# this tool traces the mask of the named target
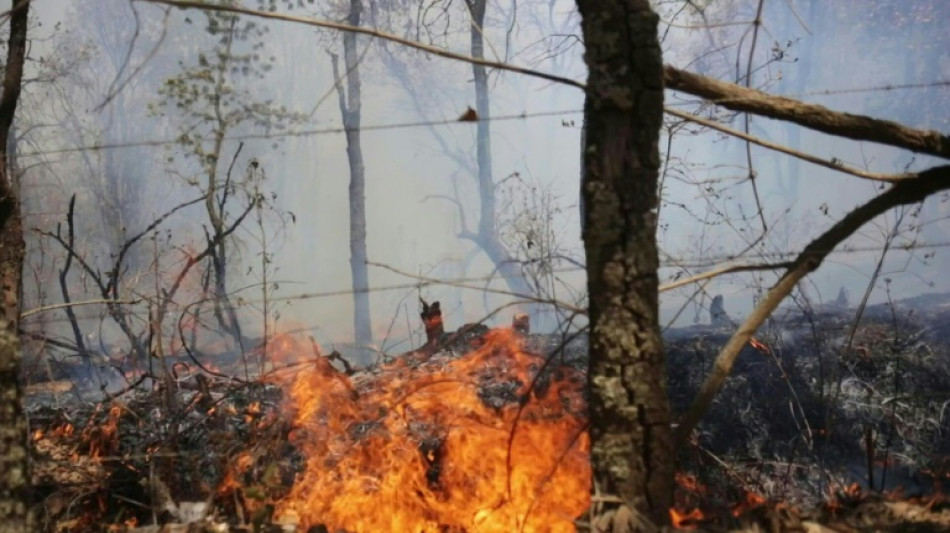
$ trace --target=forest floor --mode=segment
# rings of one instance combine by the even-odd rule
[[[507,333],[503,337],[485,327],[466,327],[422,348],[367,368],[344,368],[334,354],[326,355],[298,339],[271,339],[272,344],[297,354],[252,376],[238,359],[216,367],[212,374],[181,361],[168,376],[92,401],[80,397],[76,378],[32,382],[29,409],[33,431],[34,494],[42,531],[335,531],[307,514],[287,511],[286,500],[321,495],[321,516],[344,516],[323,493],[304,493],[303,473],[322,453],[333,464],[319,475],[339,480],[330,488],[344,494],[349,473],[376,468],[381,479],[390,471],[415,470],[421,481],[400,481],[395,489],[408,497],[442,499],[428,504],[428,522],[443,531],[476,531],[447,518],[432,518],[435,509],[454,498],[452,469],[489,470],[490,445],[480,441],[476,463],[452,463],[460,456],[453,436],[472,421],[497,428],[518,421],[542,436],[574,432],[559,458],[564,464],[545,466],[548,476],[565,476],[550,485],[568,486],[571,479],[590,475],[585,466],[569,463],[577,450],[583,453],[585,338]],[[848,306],[800,307],[781,312],[744,349],[725,388],[679,458],[675,508],[670,511],[677,528],[703,531],[950,531],[950,297],[945,294],[868,307],[859,320]],[[665,331],[673,411],[680,412],[688,405],[730,333],[729,321]],[[565,531],[574,527],[562,516],[545,517],[547,506],[531,501],[531,531]],[[438,387],[444,401],[393,407],[423,387]],[[446,400],[445,382],[459,383],[476,405]],[[365,447],[377,442],[403,440],[401,448],[416,447],[409,455]],[[555,498],[576,518],[584,509],[560,495]],[[314,401],[323,408],[302,403],[300,390],[315,390]],[[507,459],[509,479],[522,460]],[[294,369],[303,367],[310,373],[304,382]],[[372,463],[373,456],[387,453],[385,461]],[[398,468],[391,466],[401,456],[406,463]]]

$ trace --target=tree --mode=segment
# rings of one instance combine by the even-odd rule
[[[360,138],[361,105],[360,59],[357,48],[357,35],[351,32],[343,34],[344,61],[346,85],[344,89],[336,55],[331,54],[340,111],[346,132],[347,152],[350,171],[349,196],[350,260],[354,305],[354,329],[356,346],[361,350],[372,344],[372,338],[366,241],[365,182],[365,168]],[[347,23],[354,27],[360,26],[362,11],[362,0],[350,0]]]
[[[22,0],[14,3],[10,18],[10,33],[0,105],[0,286],[0,318],[3,322],[0,332],[0,533],[24,533],[29,531],[27,490],[29,485],[28,472],[27,425],[21,405],[22,393],[18,380],[20,349],[17,333],[19,321],[19,299],[24,247],[15,168],[9,164],[13,154],[8,152],[8,143],[20,93],[26,52],[28,15],[30,0]]]
[[[464,275],[473,259],[481,252],[494,264],[494,271],[505,283],[510,291],[522,295],[537,295],[538,291],[529,282],[523,269],[522,258],[504,240],[500,234],[505,230],[500,226],[499,191],[500,181],[496,181],[493,163],[490,70],[486,65],[475,62],[471,66],[475,106],[473,115],[466,117],[464,121],[473,120],[475,131],[475,143],[474,158],[468,146],[461,147],[453,145],[452,138],[430,125],[426,129],[438,146],[442,156],[448,158],[459,168],[452,178],[453,195],[433,195],[429,197],[449,201],[457,207],[459,228],[458,237],[475,245],[462,262],[460,275]],[[382,40],[379,44],[384,64],[410,99],[414,111],[422,118],[431,115],[431,108],[437,105],[432,95],[432,85],[443,84],[454,88],[455,77],[441,74],[421,81],[415,79],[419,74],[414,68],[425,64],[420,62],[410,63],[410,59],[401,57]],[[463,19],[468,31],[468,48],[472,58],[485,61],[487,0],[465,0],[464,7],[467,18]],[[404,22],[397,17],[416,12],[401,5],[389,5],[386,13],[397,18],[387,25],[397,28],[411,28],[418,39],[420,33],[430,33],[429,26],[435,23],[426,18],[453,20],[452,4],[445,4],[438,9],[424,10],[418,19],[410,18]],[[469,178],[473,182],[478,204],[473,216],[466,208],[470,206],[469,196],[461,192],[460,178]],[[447,28],[435,34],[444,37],[455,34]],[[440,45],[450,49],[451,43],[445,42]]]
[[[491,136],[491,116],[487,67],[478,63],[472,63],[474,82],[477,121],[476,144],[477,177],[480,205],[477,234],[462,234],[477,244],[493,262],[513,292],[529,295],[531,290],[520,270],[520,266],[505,247],[498,234],[496,200],[496,186],[492,165]],[[487,0],[466,0],[471,19],[470,30],[470,47],[472,58],[484,59],[484,30]]]
[[[303,117],[263,98],[261,89],[250,84],[266,79],[276,57],[267,53],[265,36],[270,29],[253,21],[243,21],[236,14],[225,11],[205,10],[207,35],[198,34],[200,38],[212,37],[213,49],[208,53],[198,53],[196,64],[187,66],[174,76],[166,79],[159,91],[164,100],[152,109],[174,117],[182,123],[179,145],[187,150],[184,164],[197,164],[199,175],[188,182],[199,189],[203,178],[204,207],[210,229],[206,229],[205,241],[213,244],[202,283],[212,288],[209,302],[221,331],[227,332],[242,351],[247,348],[243,325],[237,311],[229,278],[235,274],[240,241],[228,235],[236,214],[228,211],[243,192],[249,205],[268,203],[267,198],[260,193],[258,180],[263,171],[246,173],[243,178],[231,176],[244,144],[240,143],[232,150],[230,136],[247,128],[283,131]],[[233,2],[222,0],[221,7],[232,6]],[[246,207],[241,205],[239,217],[246,213]]]
[[[585,111],[586,131],[583,158],[582,194],[585,206],[583,235],[587,260],[590,335],[589,362],[591,458],[596,492],[619,497],[618,503],[592,520],[599,531],[636,531],[640,514],[657,524],[667,523],[672,499],[673,463],[664,353],[658,325],[658,259],[655,215],[659,166],[658,139],[663,113],[663,81],[661,53],[657,36],[657,18],[646,0],[579,0],[589,73]]]

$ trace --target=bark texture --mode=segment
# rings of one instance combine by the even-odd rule
[[[618,509],[594,510],[592,521],[600,531],[643,531],[651,529],[639,520],[646,517],[656,525],[667,523],[672,502],[673,458],[664,354],[658,324],[658,256],[656,244],[656,217],[659,159],[658,144],[663,111],[663,70],[657,34],[657,18],[646,0],[579,0],[589,76],[585,113],[586,127],[582,191],[585,206],[584,237],[587,262],[590,315],[590,424],[594,483],[601,496],[617,496],[620,502]]]
[[[26,47],[29,0],[21,0],[14,4],[10,19],[10,33],[2,96],[0,96],[0,282],[2,289],[0,336],[0,533],[24,533],[29,530],[28,515],[28,478],[27,425],[22,408],[22,392],[17,378],[20,358],[20,346],[16,335],[19,319],[19,297],[24,245],[14,169],[7,166],[10,158],[7,147],[21,86]]]

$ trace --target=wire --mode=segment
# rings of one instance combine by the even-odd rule
[[[408,122],[362,126],[355,131],[378,131],[394,129],[413,128],[493,121],[506,121],[562,115],[576,115],[584,113],[582,109],[565,109],[530,113],[524,112],[517,114],[502,115],[472,120],[444,119],[444,120]],[[19,156],[34,156],[150,146],[161,146],[177,144],[181,141],[177,139],[160,139],[74,146],[56,149],[27,151],[20,152]],[[777,96],[790,97],[843,94],[910,89],[915,89],[950,86],[950,80],[940,80],[935,82],[908,84],[890,84],[876,87],[832,89],[805,92]],[[247,134],[224,138],[227,141],[239,141],[284,138],[307,137],[321,135],[345,133],[354,129],[340,126],[330,128],[303,130],[280,133]],[[698,102],[668,102],[666,106],[675,107],[696,105]],[[703,102],[716,103],[716,100],[703,100]]]
[[[363,126],[359,128],[347,128],[342,126],[329,128],[293,131],[281,133],[248,134],[229,137],[225,137],[224,141],[238,141],[298,137],[306,137],[320,135],[345,133],[349,131],[377,131],[394,129],[413,128],[457,124],[473,124],[477,122],[504,121],[563,115],[574,115],[583,113],[583,109],[570,109],[530,113],[524,112],[517,114],[501,115],[488,118],[482,118],[461,120],[457,119],[448,119],[433,121],[420,121],[373,125]],[[102,144],[84,145],[56,149],[18,152],[19,157],[106,150],[110,149],[178,144],[181,140],[177,139],[159,139]]]
[[[459,278],[448,278],[435,281],[421,281],[372,287],[360,290],[342,289],[306,293],[268,298],[272,302],[289,302],[345,296],[350,296],[357,293],[378,293],[399,290],[405,290],[442,285],[450,285],[468,282],[485,281],[504,278],[498,274],[493,275]],[[660,269],[705,268],[718,264],[739,259],[778,260],[794,259],[801,251],[789,251],[787,252],[768,252],[750,253],[740,256],[736,255],[700,256],[688,258],[672,258],[661,262]],[[931,243],[920,243],[909,246],[891,246],[892,251],[912,251],[946,248],[950,247],[950,241]],[[829,252],[828,256],[836,256],[864,253],[881,252],[885,248],[881,246],[870,246],[868,247],[847,247]],[[573,266],[551,271],[557,274],[571,273],[584,271],[585,267]],[[41,323],[52,323],[67,322],[67,317],[42,319]],[[77,317],[81,320],[98,319],[100,314],[92,314]],[[245,300],[246,303],[253,304],[256,300]],[[27,311],[31,316],[35,314]]]

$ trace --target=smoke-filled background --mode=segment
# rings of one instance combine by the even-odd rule
[[[235,221],[255,197],[264,199],[229,237],[227,273],[229,301],[249,337],[275,330],[306,330],[324,345],[354,342],[349,223],[349,165],[335,80],[345,76],[341,33],[298,24],[209,14],[142,2],[50,0],[35,4],[27,78],[16,128],[16,150],[29,252],[24,274],[25,310],[63,302],[61,286],[69,200],[75,194],[74,264],[64,277],[72,301],[104,298],[90,271],[105,274],[122,253],[120,299],[130,300],[131,325],[147,330],[150,303],[161,299],[183,267],[203,249],[215,231],[203,201],[191,203],[153,225],[164,214],[203,195],[210,172],[239,184],[222,209],[226,223]],[[476,104],[472,66],[383,40],[360,35],[357,40],[362,110],[361,140],[366,183],[366,218],[373,345],[388,353],[401,353],[419,344],[418,297],[440,301],[450,330],[467,322],[507,323],[517,310],[529,311],[537,329],[564,327],[572,313],[539,304],[495,310],[514,299],[503,263],[486,253],[476,155],[476,122],[457,120]],[[886,118],[917,128],[950,131],[950,40],[944,26],[950,7],[945,1],[765,1],[700,1],[655,1],[666,63],[688,70],[844,111]],[[880,184],[825,169],[668,116],[661,140],[663,195],[660,208],[661,282],[698,274],[727,260],[781,263],[851,209],[880,191]],[[583,93],[577,88],[489,68],[495,240],[524,276],[531,295],[583,307],[585,283],[578,202]],[[950,241],[947,197],[942,196],[882,216],[851,239],[803,284],[794,302],[815,305],[835,300],[843,288],[853,304],[871,287],[871,302],[948,290],[946,248]],[[577,10],[569,0],[487,2],[484,57],[582,81],[585,73]],[[761,118],[746,119],[669,90],[666,105],[723,122],[750,135],[867,171],[895,173],[932,166],[927,158],[870,143],[851,142]],[[433,47],[471,56],[471,19],[464,2],[365,1],[362,24]],[[662,294],[663,323],[707,322],[710,299],[723,293],[729,315],[741,317],[776,277],[769,273],[733,275]],[[75,308],[88,350],[121,350],[126,337],[100,303]],[[346,19],[346,2],[244,2],[246,7],[340,22]],[[74,337],[64,309],[29,315],[23,328],[63,342]],[[179,313],[200,297],[202,276],[189,276],[174,299]],[[427,279],[456,280],[449,284],[424,284]],[[143,232],[146,236],[127,248],[128,239]]]

